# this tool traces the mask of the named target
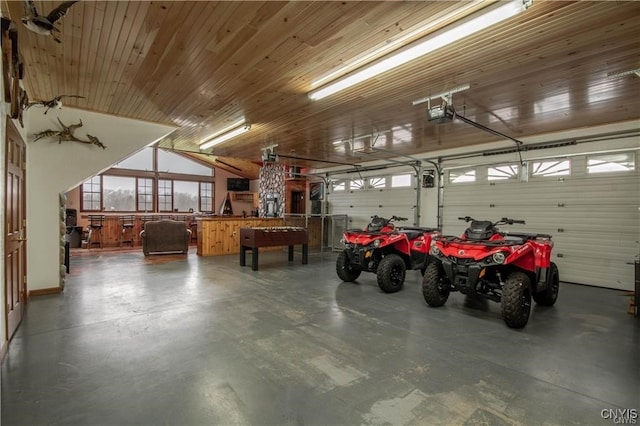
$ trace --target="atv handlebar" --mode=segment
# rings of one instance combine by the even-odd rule
[[[384,219],[388,222],[386,223],[393,221],[407,221],[408,219],[403,217],[399,217],[394,215],[389,218],[390,219]],[[371,219],[379,218],[380,217],[376,215],[372,215],[374,216],[371,216]]]
[[[511,224],[525,224],[525,221],[523,220],[519,220],[504,218],[501,219],[503,220],[500,220],[504,222],[504,223]]]
[[[518,220],[504,217],[499,220],[498,221],[493,223],[493,227],[494,226],[501,224],[510,224],[508,225],[517,224],[526,224],[524,220]],[[459,220],[462,220],[468,222],[477,220],[469,216],[464,216],[466,217],[458,217]]]

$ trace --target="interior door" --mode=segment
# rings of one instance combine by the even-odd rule
[[[6,220],[5,233],[5,294],[6,306],[5,331],[7,341],[11,338],[21,321],[26,301],[26,206],[25,187],[26,145],[11,119],[7,117],[5,193],[6,195],[4,216]]]
[[[304,214],[305,212],[304,192],[296,191],[291,191],[291,213],[296,214]]]

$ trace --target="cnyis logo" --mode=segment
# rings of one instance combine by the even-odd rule
[[[612,421],[615,424],[630,424],[634,425],[638,423],[638,409],[604,409],[599,413],[603,419]]]

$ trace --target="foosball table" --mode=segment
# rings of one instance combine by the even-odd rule
[[[294,245],[302,245],[302,264],[308,264],[308,233],[306,229],[301,227],[264,227],[240,228],[240,266],[246,266],[246,251],[251,249],[252,255],[252,270],[258,270],[259,247],[288,246],[288,260],[293,262]]]

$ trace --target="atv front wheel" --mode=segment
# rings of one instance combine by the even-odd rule
[[[428,305],[434,307],[440,307],[444,305],[449,297],[450,291],[449,285],[445,282],[445,278],[438,264],[432,263],[428,265],[424,274],[422,286],[423,296]]]
[[[541,292],[533,294],[533,298],[538,305],[545,306],[550,306],[554,305],[557,299],[559,291],[559,274],[557,266],[555,263],[551,262],[548,274],[547,281],[547,288]]]
[[[377,269],[377,281],[381,290],[386,293],[391,293],[399,291],[402,287],[404,282],[406,270],[406,266],[402,258],[396,254],[390,254],[381,259]]]
[[[531,290],[529,276],[522,272],[513,272],[507,278],[502,290],[502,295],[501,302],[503,319],[508,326],[512,328],[523,328],[527,323],[529,318],[531,307]]]
[[[361,273],[361,269],[359,266],[355,265],[350,262],[349,257],[346,251],[342,251],[338,256],[336,263],[336,270],[337,274],[342,281],[349,282],[353,282],[359,277]]]

